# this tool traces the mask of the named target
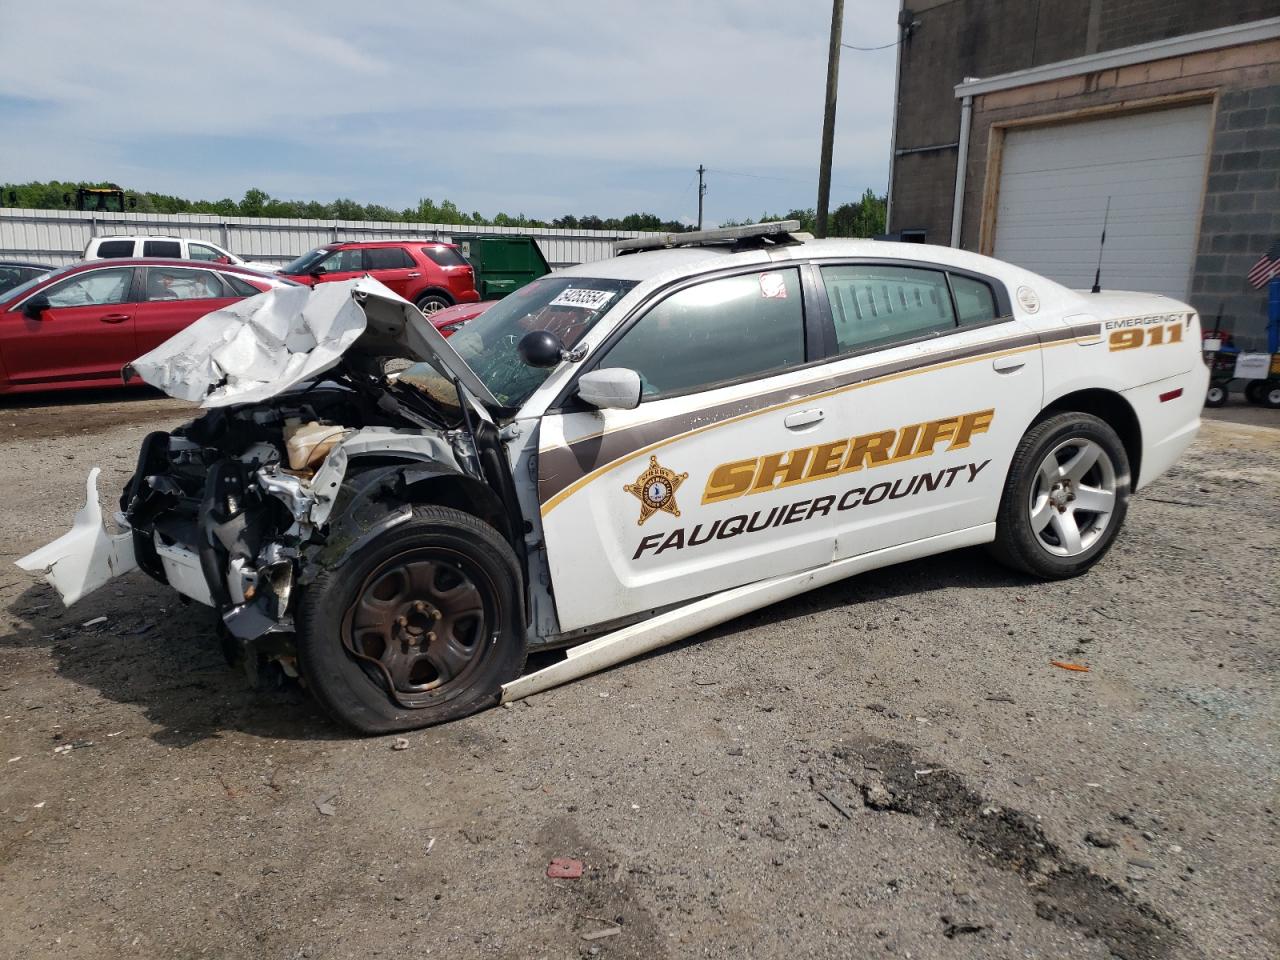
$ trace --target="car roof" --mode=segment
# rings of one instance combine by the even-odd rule
[[[669,279],[695,275],[717,269],[773,262],[781,264],[794,260],[851,258],[881,260],[897,260],[965,269],[987,274],[1005,275],[1012,270],[1025,273],[1009,264],[967,251],[945,246],[849,238],[821,239],[798,238],[792,242],[765,248],[750,246],[744,249],[730,244],[702,245],[637,251],[616,256],[610,259],[584,263],[557,271],[555,275],[625,280],[642,282],[660,276]]]
[[[335,249],[341,247],[397,246],[418,245],[456,247],[458,245],[446,241],[429,238],[403,238],[399,239],[353,240],[343,240],[335,241],[322,245],[322,249]]]
[[[100,268],[114,266],[165,266],[195,269],[209,269],[217,271],[239,273],[251,275],[264,275],[263,271],[247,268],[237,264],[225,264],[209,261],[180,258],[146,257],[119,257],[82,261],[74,265],[77,269]]]
[[[50,270],[57,269],[53,265],[35,262],[18,260],[0,260],[0,266],[11,267],[34,268],[46,270]]]
[[[202,239],[187,237],[175,237],[162,233],[117,233],[109,237],[94,237],[95,241],[109,241],[109,239],[130,239],[134,241],[152,239],[168,239],[168,241],[186,241],[190,243],[206,243],[212,246],[219,246],[216,243]]]

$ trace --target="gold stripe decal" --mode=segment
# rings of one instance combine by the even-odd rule
[[[814,384],[801,384],[765,395],[762,399],[786,394],[789,398],[780,402],[768,402],[755,409],[749,408],[754,398],[746,398],[727,404],[723,408],[747,408],[744,412],[717,419],[715,410],[696,411],[687,418],[675,418],[674,429],[654,423],[625,428],[617,433],[598,434],[572,441],[567,447],[554,447],[539,451],[542,470],[554,458],[555,468],[540,481],[540,487],[552,486],[555,492],[546,497],[540,511],[544,517],[567,498],[598,477],[636,458],[649,455],[674,442],[714,429],[754,417],[784,410],[848,392],[921,374],[1076,342],[1077,337],[1099,334],[1102,324],[1090,323],[1034,334],[1024,333],[955,350],[934,359],[918,358],[879,365],[850,373],[839,379],[829,377]],[[619,434],[633,434],[642,442],[633,444],[622,438],[612,449],[608,444]],[[576,473],[584,468],[583,473],[568,483],[550,476]],[[793,399],[795,392],[816,386],[818,390]],[[593,447],[596,455],[583,457]]]

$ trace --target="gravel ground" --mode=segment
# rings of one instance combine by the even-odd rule
[[[1135,499],[1119,545],[1089,576],[1059,584],[1030,583],[971,550],[882,570],[797,598],[636,662],[529,700],[406,738],[354,739],[327,721],[299,690],[256,694],[222,662],[207,615],[135,572],[65,613],[49,588],[29,582],[9,561],[61,533],[83,497],[86,470],[101,464],[106,495],[114,499],[146,431],[186,419],[181,403],[115,395],[0,405],[0,956],[43,957],[811,957],[1269,958],[1280,954],[1277,836],[1277,616],[1280,413],[1234,406],[1215,411],[1183,463]],[[584,861],[581,879],[549,880],[543,871],[559,855]],[[1052,659],[1089,664],[1089,673],[1062,671]]]

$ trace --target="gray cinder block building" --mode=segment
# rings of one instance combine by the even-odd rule
[[[1103,287],[1161,292],[1193,303],[1209,328],[1219,316],[1242,348],[1264,347],[1267,291],[1250,285],[1247,272],[1280,238],[1280,15],[1272,0],[906,0],[901,13],[888,230],[905,238],[959,246],[1018,263],[1076,288],[1092,285],[1104,220],[1108,229],[1101,267]]]

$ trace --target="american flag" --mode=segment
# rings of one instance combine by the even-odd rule
[[[1254,288],[1260,288],[1273,278],[1280,275],[1280,240],[1276,240],[1267,251],[1248,272],[1248,279]]]

